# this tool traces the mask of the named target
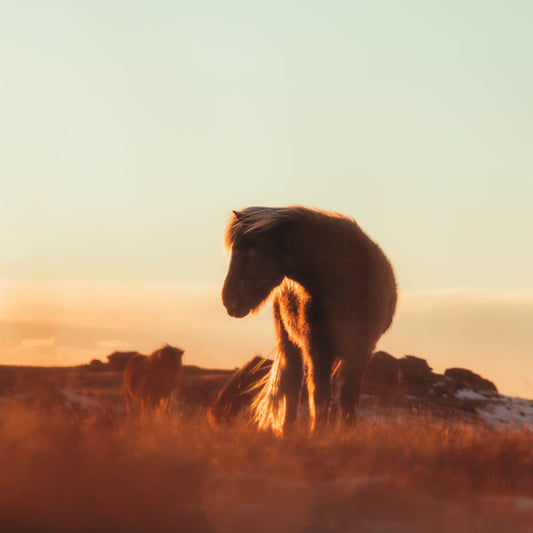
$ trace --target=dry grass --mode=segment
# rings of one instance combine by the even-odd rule
[[[160,417],[135,423],[102,413],[87,416],[0,406],[0,522],[3,531],[103,532],[303,532],[405,532],[448,531],[461,532],[530,531],[533,520],[533,432],[523,431],[502,432],[460,424],[450,425],[421,418],[388,423],[364,420],[356,430],[345,432],[338,430],[310,437],[297,431],[282,439],[240,424],[214,429],[200,417]]]

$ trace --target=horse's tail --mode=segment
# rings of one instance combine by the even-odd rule
[[[271,430],[277,433],[281,433],[284,427],[286,412],[286,395],[287,391],[284,390],[282,377],[283,371],[283,364],[284,358],[282,353],[278,350],[275,355],[274,361],[270,370],[254,387],[260,388],[252,404],[252,411],[253,419],[258,425],[260,429]]]

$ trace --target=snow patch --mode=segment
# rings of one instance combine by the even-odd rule
[[[533,400],[528,400],[500,395],[498,402],[488,402],[483,406],[476,409],[481,418],[490,426],[503,429],[533,429]]]
[[[486,396],[485,396],[470,389],[460,389],[455,392],[455,397],[460,400],[486,400]]]

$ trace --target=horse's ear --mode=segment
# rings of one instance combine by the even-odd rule
[[[238,220],[242,219],[242,215],[243,216],[241,212],[234,210],[233,209],[233,214],[234,214],[237,220]]]

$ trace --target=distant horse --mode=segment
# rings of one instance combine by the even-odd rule
[[[219,392],[215,400],[208,411],[208,417],[211,423],[216,423],[231,422],[240,415],[249,415],[252,407],[253,401],[264,378],[269,372],[272,366],[272,360],[256,356],[240,368],[235,371]]]
[[[134,355],[128,360],[124,373],[124,386],[126,405],[128,413],[135,415],[152,410],[160,406],[168,409],[169,400],[172,392],[178,386],[181,373],[183,350],[167,345],[147,356],[141,355]]]
[[[298,415],[301,388],[304,380],[307,386],[311,429],[326,422],[332,401],[332,372],[337,361],[341,363],[339,398],[342,419],[349,425],[355,422],[362,378],[378,340],[391,325],[397,303],[397,289],[392,266],[378,245],[371,240],[352,219],[336,214],[296,206],[284,208],[252,207],[234,213],[226,230],[226,243],[233,253],[222,291],[222,301],[230,316],[240,318],[257,309],[273,293],[273,309],[278,341],[273,366],[256,400],[255,417],[260,427],[280,431],[293,425]]]

